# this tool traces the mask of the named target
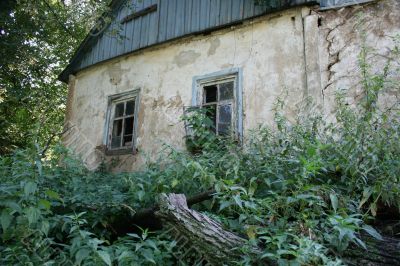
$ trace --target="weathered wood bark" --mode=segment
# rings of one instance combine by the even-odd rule
[[[123,236],[127,233],[140,232],[139,228],[147,228],[153,231],[161,230],[163,227],[163,223],[159,217],[156,217],[155,213],[159,208],[158,204],[155,204],[151,207],[142,209],[133,214],[131,210],[125,209],[121,212],[113,215],[119,217],[110,222],[110,227],[111,227],[116,239],[121,236]],[[212,189],[211,190],[205,191],[192,196],[187,199],[188,206],[194,205],[213,198],[216,191]]]
[[[248,246],[247,240],[231,232],[224,230],[220,224],[205,215],[190,209],[188,207],[185,195],[181,194],[161,194],[159,202],[159,210],[154,214],[166,224],[173,228],[175,232],[178,232],[180,237],[186,238],[197,252],[204,257],[207,262],[213,265],[220,265],[224,264],[231,265],[233,262],[239,260],[244,251],[248,255],[257,255],[261,252],[257,248]]]
[[[161,228],[161,222],[155,215],[155,210],[156,212],[159,208],[159,207],[156,203],[155,205],[149,208],[143,209],[135,213],[135,214],[132,218],[131,222],[134,223],[140,222],[144,220],[150,221],[152,225],[153,223],[157,227]],[[189,207],[192,205],[211,199],[216,192],[214,189],[210,189],[212,190],[205,191],[195,195],[187,199],[187,204]]]
[[[143,209],[137,212],[129,219],[129,223],[132,224],[138,225],[142,227],[150,228],[154,230],[162,229],[163,222],[155,215],[155,211],[159,210],[159,206],[160,205],[156,204],[149,208]],[[187,204],[189,207],[195,204],[197,204],[207,200],[211,199],[216,192],[213,188],[212,190],[205,191],[195,195],[187,199]]]
[[[346,252],[344,256],[344,260],[347,264],[352,265],[375,266],[379,266],[400,265],[400,239],[396,238],[388,237],[383,237],[383,240],[378,240],[368,236],[362,236],[363,240],[367,245],[367,250],[358,247],[353,249],[351,248]]]

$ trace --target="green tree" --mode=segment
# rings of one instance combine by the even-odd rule
[[[0,2],[0,154],[10,153],[16,148],[23,148],[35,142],[43,146],[51,136],[62,130],[66,93],[66,85],[57,80],[58,75],[66,65],[75,50],[97,18],[99,13],[103,12],[109,1],[100,1],[86,0],[82,1],[36,0],[7,0]]]

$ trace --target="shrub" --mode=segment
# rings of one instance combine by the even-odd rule
[[[281,113],[282,100],[277,104],[274,128],[261,127],[252,134],[243,146],[205,130],[198,117],[189,116],[183,117],[193,124],[194,136],[202,139],[194,154],[166,147],[167,158],[148,165],[144,171],[114,174],[102,171],[90,172],[63,147],[54,147],[51,159],[41,159],[34,150],[17,151],[11,156],[0,158],[0,221],[1,225],[0,260],[1,265],[43,264],[112,265],[174,265],[178,263],[175,255],[180,252],[174,240],[161,232],[150,232],[145,228],[121,236],[114,226],[123,213],[133,213],[154,203],[158,194],[166,192],[192,194],[214,188],[217,192],[214,200],[195,207],[222,223],[227,229],[248,237],[250,244],[261,246],[263,253],[259,258],[245,257],[237,264],[251,264],[266,257],[282,264],[305,265],[340,265],[347,249],[354,244],[364,249],[366,245],[361,236],[362,231],[379,239],[379,233],[369,225],[386,205],[400,209],[400,142],[399,114],[395,108],[381,110],[377,102],[389,83],[389,63],[382,73],[370,74],[365,59],[365,54],[361,54],[360,60],[363,72],[364,99],[354,107],[345,103],[343,95],[338,95],[335,122],[329,122],[305,108],[294,123],[290,123]],[[192,263],[196,258],[179,259],[180,264]]]

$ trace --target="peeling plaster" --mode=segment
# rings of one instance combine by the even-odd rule
[[[179,95],[177,95],[172,97],[167,100],[165,100],[163,96],[159,96],[158,98],[153,98],[151,107],[153,111],[159,108],[163,108],[164,107],[169,109],[170,108],[178,108],[183,106],[183,102],[181,96]]]
[[[108,74],[110,83],[114,85],[118,85],[121,83],[123,75],[129,72],[129,70],[127,69],[123,69],[121,68],[121,64],[118,62],[112,64],[107,67],[106,72]],[[129,86],[129,82],[128,80],[128,84]]]
[[[207,53],[208,56],[211,56],[215,54],[217,49],[220,47],[221,43],[220,39],[219,38],[215,38],[211,40],[210,41],[210,46]]]
[[[199,53],[194,50],[190,50],[186,51],[183,51],[174,57],[173,63],[177,65],[181,68],[187,65],[195,63],[196,59],[198,59],[201,55],[201,53]]]

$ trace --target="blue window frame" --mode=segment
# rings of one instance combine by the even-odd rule
[[[233,68],[195,77],[193,78],[192,93],[192,106],[200,106],[211,110],[210,114],[212,114],[210,117],[214,122],[216,133],[221,134],[226,134],[231,131],[239,140],[242,140],[243,134],[243,120],[242,87],[242,70],[239,68]]]
[[[137,118],[139,106],[139,90],[134,90],[114,95],[108,96],[108,107],[105,128],[105,134],[104,143],[106,146],[106,155],[134,154],[136,151],[137,127]]]

